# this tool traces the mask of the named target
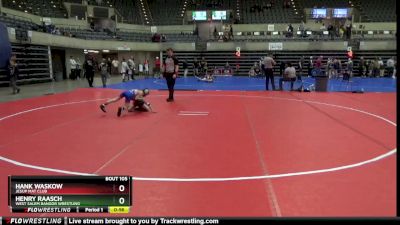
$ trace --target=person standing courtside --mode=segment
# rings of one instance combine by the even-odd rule
[[[101,63],[99,67],[101,75],[102,85],[103,83],[103,88],[105,88],[107,83],[107,79],[109,74],[108,73],[108,65],[106,59],[103,58]]]
[[[15,54],[13,54],[10,59],[8,63],[8,75],[10,82],[10,86],[12,87],[13,93],[14,94],[16,94],[20,92],[20,88],[17,87],[17,82],[19,74],[18,64],[17,63]]]
[[[94,73],[95,72],[94,67],[94,63],[90,55],[85,62],[83,66],[85,72],[85,76],[88,81],[90,87],[93,87]]]
[[[162,66],[163,76],[165,77],[167,84],[169,92],[169,96],[167,100],[167,102],[173,102],[174,100],[174,87],[176,79],[178,75],[179,66],[179,62],[177,58],[173,55],[174,53],[172,48],[168,48],[167,51],[167,56],[163,61]]]
[[[77,78],[76,71],[77,67],[77,63],[73,57],[74,56],[70,56],[70,77],[73,81],[74,80]]]
[[[264,58],[263,66],[265,75],[266,77],[266,90],[270,90],[268,88],[269,84],[269,80],[271,80],[272,89],[275,90],[275,85],[274,81],[273,68],[276,63],[272,57],[272,55],[270,54],[268,54],[267,57]]]

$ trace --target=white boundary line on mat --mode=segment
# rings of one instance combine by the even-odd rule
[[[148,181],[173,182],[213,182],[236,181],[249,180],[270,179],[288,177],[307,175],[332,172],[354,168],[379,161],[392,155],[396,154],[397,150],[396,148],[388,152],[373,158],[367,160],[352,164],[336,167],[316,170],[277,174],[254,176],[235,177],[215,178],[173,178],[139,177],[134,176],[131,178],[135,180]],[[380,119],[396,127],[397,124],[381,116],[372,113],[357,109],[338,105],[314,101],[285,98],[261,96],[239,95],[177,95],[183,97],[206,97],[210,96],[219,97],[236,97],[270,99],[274,99],[304,102],[314,104],[324,105],[357,112]],[[29,164],[21,162],[1,156],[0,155],[0,160],[17,166],[39,170],[52,172],[73,175],[89,176],[98,175],[98,174],[85,173],[51,168]],[[93,100],[89,100],[70,102],[40,107],[19,112],[0,118],[0,121],[31,112],[50,108],[68,105],[99,101],[105,99],[97,99]],[[164,95],[152,95],[160,97]]]

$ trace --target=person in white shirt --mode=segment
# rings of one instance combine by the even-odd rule
[[[149,64],[147,59],[145,59],[144,63],[144,67],[145,75],[148,76],[149,74]]]
[[[350,77],[352,77],[353,67],[353,62],[351,58],[348,58],[347,67],[347,71]]]
[[[394,77],[395,62],[393,57],[391,57],[391,58],[387,60],[386,69],[387,67],[387,71],[389,78],[391,75],[393,79]]]
[[[140,63],[139,64],[138,68],[139,66],[139,75],[143,75],[143,68],[144,70],[143,65],[144,64]]]
[[[273,69],[276,64],[276,63],[272,57],[272,54],[268,54],[267,57],[264,57],[264,61],[262,65],[262,70],[263,70],[266,77],[266,90],[269,90],[269,80],[271,80],[272,89],[275,90],[275,84],[274,80]]]
[[[73,57],[74,56],[70,56],[70,78],[74,80],[75,78],[76,80],[77,74],[76,76],[77,63]]]
[[[122,82],[125,82],[128,74],[128,70],[129,70],[127,62],[126,63],[125,58],[122,59],[121,68]],[[129,81],[129,76],[128,79]]]
[[[287,66],[285,70],[282,78],[280,78],[279,82],[280,90],[283,90],[283,81],[290,81],[291,83],[291,90],[293,90],[293,86],[295,81],[296,81],[296,71],[294,67],[292,66],[290,62],[285,65]]]
[[[113,71],[118,71],[119,63],[120,62],[116,59],[115,59],[112,61]]]
[[[378,59],[379,69],[380,77],[383,77],[384,75],[385,70],[384,67],[384,63],[382,59],[381,58],[380,56]]]
[[[128,63],[128,73],[129,77],[133,80],[135,80],[134,75],[135,75],[135,71],[136,67],[133,56],[131,56],[130,60],[129,58],[127,65]]]

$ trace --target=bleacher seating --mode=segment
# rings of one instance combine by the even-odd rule
[[[50,0],[52,1],[46,0],[2,0],[3,6],[9,8],[30,13],[36,15],[45,17],[66,18],[67,16],[67,12],[64,7],[63,2],[62,0]]]
[[[239,71],[235,75],[247,76],[250,69],[254,64],[254,62],[259,62],[266,53],[261,51],[254,51],[250,52],[242,51],[240,59],[230,52],[175,52],[175,54],[181,63],[185,60],[187,60],[189,67],[189,74],[193,74],[193,64],[194,58],[201,60],[200,56],[204,56],[208,64],[208,68],[223,67],[227,61],[233,70],[236,64],[240,64]],[[301,51],[293,52],[282,51],[274,53],[274,58],[277,64],[274,68],[275,77],[279,75],[279,65],[281,61],[287,62],[291,62],[295,67],[298,73],[298,62],[301,56],[304,56],[305,65],[302,72],[303,76],[307,74],[308,60],[313,55],[314,60],[319,56],[323,55],[323,71],[325,71],[325,67],[328,57],[335,57],[341,60],[343,66],[347,60],[347,56],[343,52],[333,51],[326,51],[322,52],[314,51],[311,52],[307,51]],[[357,57],[353,59],[353,74],[356,76],[360,76],[358,71],[360,58],[362,56],[366,60],[370,60],[380,56],[385,63],[391,57],[396,55],[396,51],[357,51]]]
[[[361,0],[356,2],[362,16],[361,19],[365,22],[395,22],[396,20],[396,1],[394,0],[380,0],[378,5],[377,1],[371,0]]]
[[[149,42],[151,41],[153,35],[150,33],[129,32],[125,31],[119,31],[115,34],[117,34],[117,38],[120,40],[126,41]],[[187,33],[183,34],[179,33],[163,33],[166,37],[166,42],[196,42],[197,38],[198,37]]]
[[[20,17],[10,16],[0,15],[0,22],[4,23],[7,27],[18,28],[24,29],[27,30],[33,30],[35,31],[40,29],[38,25],[29,20],[25,19],[26,20],[20,19],[19,19]]]
[[[233,9],[235,5],[236,1],[228,0],[199,0],[193,1],[189,0],[189,9],[194,10],[222,10]]]
[[[80,29],[69,28],[59,27],[61,33],[62,33],[66,32],[72,34],[74,37],[89,40],[106,40],[113,39],[113,37],[105,32],[101,31],[96,31]]]
[[[42,46],[26,44],[17,44],[13,43],[12,46],[12,51],[16,54],[17,58],[17,62],[19,66],[20,74],[18,82],[20,84],[27,83],[31,83],[46,82],[51,81],[50,75],[49,64],[49,59],[48,50],[47,46]],[[5,72],[5,70],[0,70],[0,86],[8,86],[9,82]]]
[[[240,9],[241,19],[240,23],[248,24],[253,23],[297,23],[301,22],[301,15],[296,12],[293,7],[288,8],[284,8],[283,5],[284,0],[276,0],[274,4],[271,8],[267,9],[266,7],[268,2],[261,0],[250,0],[248,1],[240,1]],[[256,7],[253,6],[259,6],[260,10]]]
[[[169,1],[161,0],[151,0],[147,2],[151,11],[154,26],[155,25],[182,25],[183,21],[184,15],[182,17],[182,11],[184,4],[184,0]]]
[[[328,0],[330,1],[322,0],[297,0],[296,3],[298,3],[301,8],[315,8],[313,7],[320,8],[346,8],[350,6],[348,0]]]

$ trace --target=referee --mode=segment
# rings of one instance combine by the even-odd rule
[[[167,51],[167,56],[163,61],[162,66],[163,76],[165,77],[167,84],[169,92],[169,97],[167,98],[167,102],[173,102],[174,100],[174,87],[176,79],[178,75],[179,66],[178,64],[179,62],[177,58],[173,55],[174,53],[172,48],[168,48]]]

